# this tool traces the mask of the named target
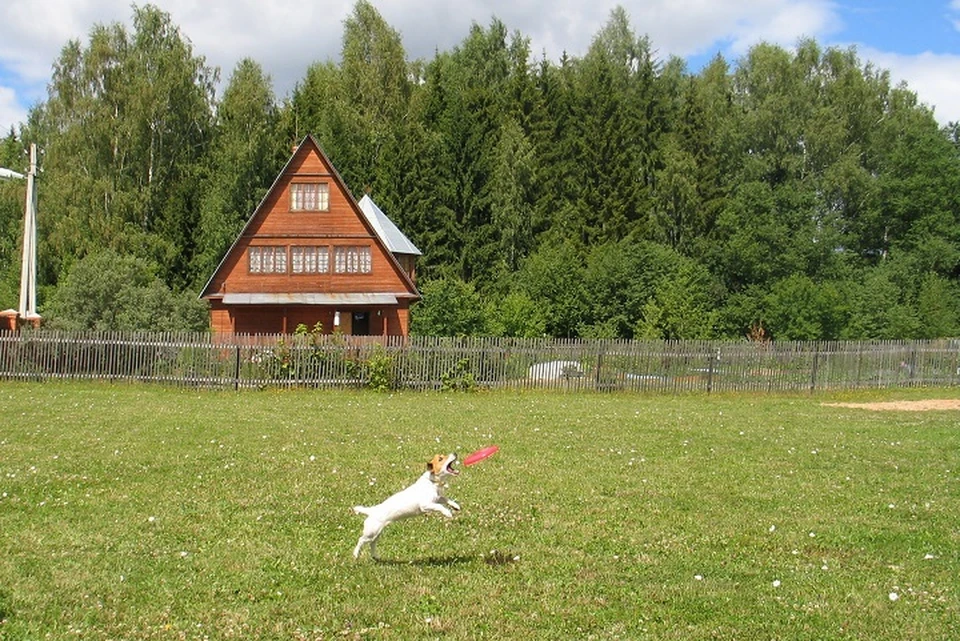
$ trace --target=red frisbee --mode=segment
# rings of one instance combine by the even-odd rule
[[[477,463],[495,454],[500,448],[496,445],[491,445],[478,450],[470,454],[463,460],[463,465],[468,466]]]

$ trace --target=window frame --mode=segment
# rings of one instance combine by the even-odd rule
[[[334,274],[366,275],[372,273],[372,249],[370,245],[339,245],[334,247]]]
[[[330,248],[326,245],[290,245],[290,263],[291,273],[296,275],[319,274],[330,274]],[[298,254],[300,264],[298,266]]]
[[[330,195],[329,182],[323,181],[301,181],[290,183],[290,197],[289,206],[291,212],[330,212]]]
[[[247,250],[248,260],[248,273],[261,275],[282,274],[288,273],[289,267],[288,246],[278,245],[250,245]]]

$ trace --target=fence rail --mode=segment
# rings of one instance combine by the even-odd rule
[[[229,335],[110,332],[65,333],[43,330],[0,333],[0,380],[100,379],[155,382],[171,385],[234,389],[265,386],[358,387],[429,389],[476,387],[516,389],[543,388],[577,391],[717,392],[722,391],[805,391],[922,386],[952,386],[960,383],[960,340],[827,342],[645,341],[476,338]]]

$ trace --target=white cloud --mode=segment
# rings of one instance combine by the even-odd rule
[[[905,82],[909,89],[917,94],[919,101],[934,109],[934,115],[942,126],[951,121],[960,123],[960,55],[950,54],[937,54],[929,52],[910,56],[879,51],[868,48],[858,48],[858,54],[862,60],[869,60],[878,68],[889,70],[894,83]]]
[[[801,37],[810,37],[827,46],[835,42],[843,30],[837,0],[591,0],[460,0],[371,0],[389,25],[400,32],[408,57],[430,59],[437,50],[448,50],[462,42],[475,22],[486,28],[494,16],[531,40],[532,56],[557,60],[565,50],[570,56],[582,56],[617,4],[623,6],[637,35],[648,35],[658,57],[708,55],[719,50],[732,61],[760,40],[792,48]],[[220,68],[224,84],[240,58],[248,57],[258,62],[272,78],[278,98],[284,98],[304,76],[311,62],[339,59],[344,21],[353,10],[355,0],[153,0],[194,44],[194,52]],[[18,105],[43,100],[52,65],[69,39],[78,39],[85,44],[93,25],[120,22],[130,26],[133,11],[129,0],[49,0],[43,3],[42,19],[37,20],[35,3],[0,1],[0,85],[7,87],[0,96],[0,132],[26,115]],[[925,103],[934,104],[939,121],[960,120],[960,98],[955,87],[960,74],[956,56],[927,54],[910,57],[860,48],[861,59],[868,59],[904,78]],[[947,18],[960,28],[960,0],[950,0]]]
[[[22,122],[26,120],[26,111],[22,108],[17,100],[16,93],[12,88],[0,86],[0,128],[0,137],[4,137],[9,133],[10,127],[13,124]]]
[[[757,42],[764,41],[790,48],[797,44],[798,38],[807,37],[822,40],[836,32],[840,26],[839,17],[835,14],[831,3],[815,1],[808,2],[780,2],[772,3],[768,10],[756,16],[744,17],[733,46],[734,51],[739,54],[744,54]]]

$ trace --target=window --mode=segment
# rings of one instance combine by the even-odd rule
[[[249,269],[250,273],[286,273],[287,269],[287,258],[286,247],[280,246],[255,246],[249,248]]]
[[[334,248],[335,270],[336,273],[370,273],[372,270],[372,261],[371,250],[369,246],[342,246]]]
[[[290,188],[291,198],[291,205],[290,207],[292,211],[329,211],[329,187],[327,183],[292,183]]]
[[[329,273],[329,252],[328,247],[322,246],[293,246],[291,249],[291,260],[292,272],[296,274],[315,273]]]

